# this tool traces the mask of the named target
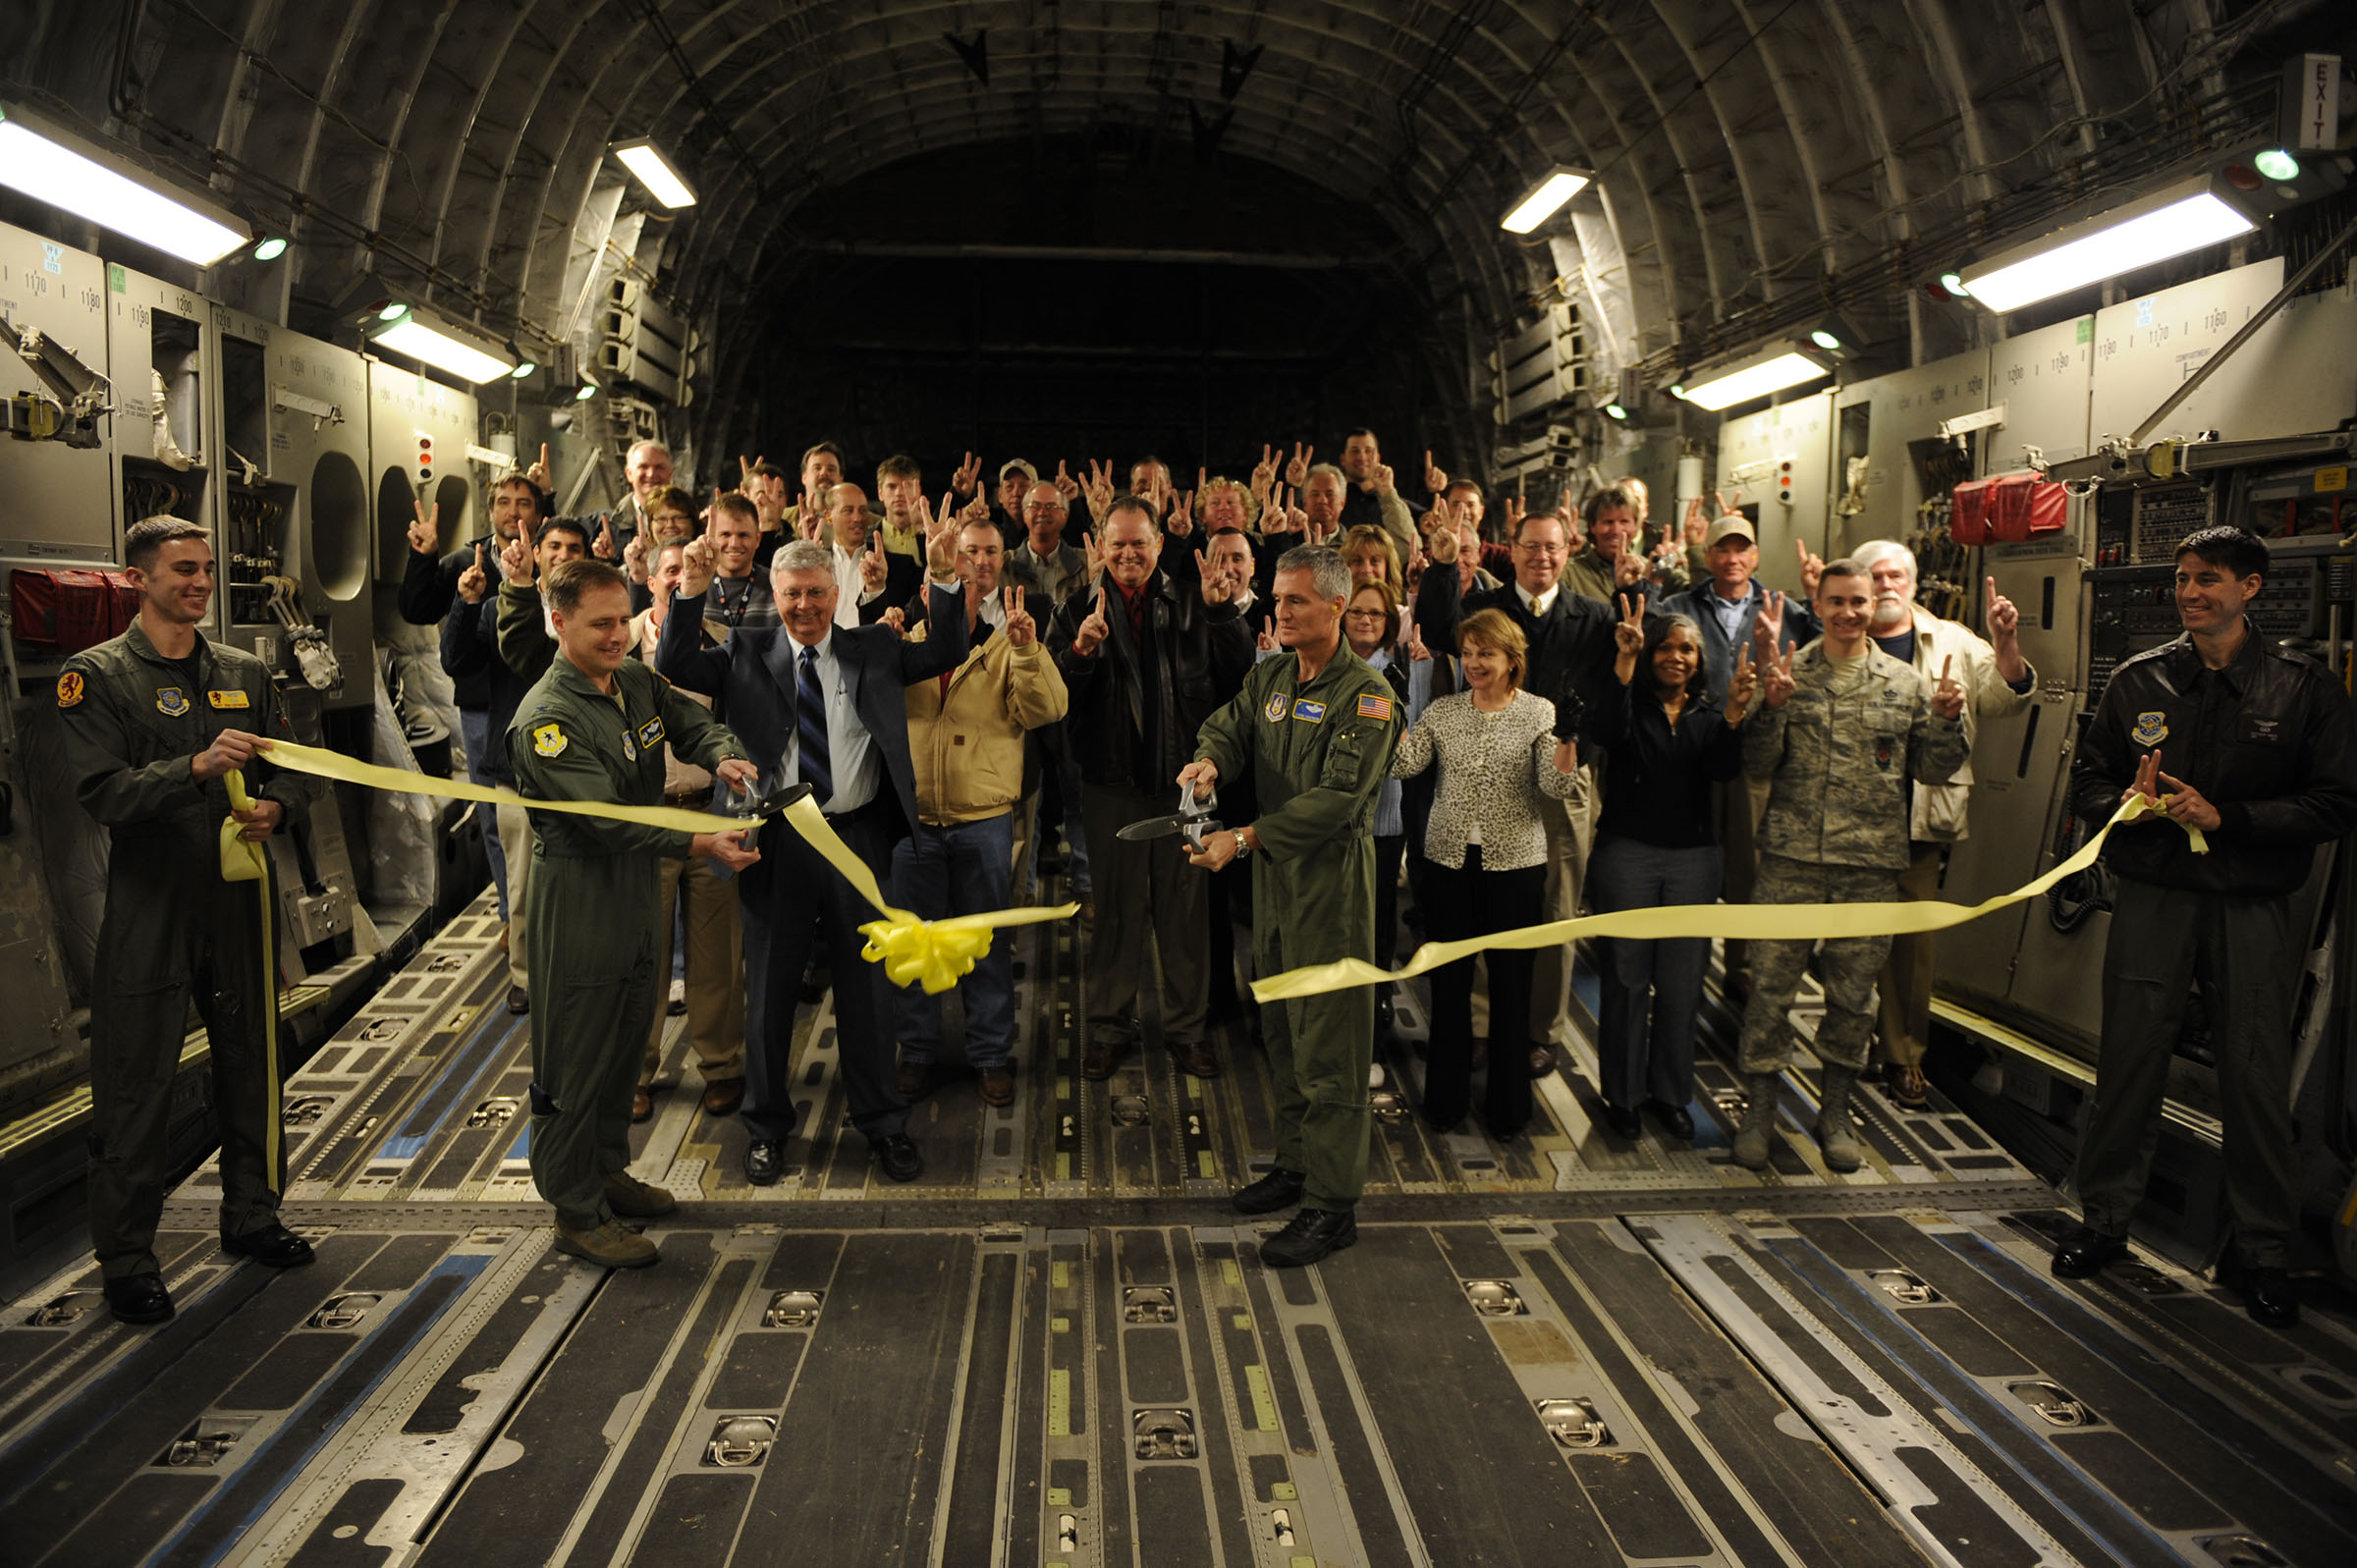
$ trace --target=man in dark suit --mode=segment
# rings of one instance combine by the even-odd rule
[[[1428,546],[1436,568],[1424,571],[1415,607],[1421,640],[1438,655],[1454,652],[1460,616],[1497,608],[1521,629],[1529,645],[1528,690],[1557,702],[1560,714],[1572,696],[1584,707],[1598,704],[1614,675],[1616,615],[1604,603],[1560,586],[1569,545],[1562,518],[1551,513],[1521,517],[1512,541],[1514,580],[1506,586],[1463,594],[1455,560],[1461,539],[1449,529],[1435,529]],[[1577,909],[1586,819],[1593,799],[1594,765],[1582,757],[1589,787],[1567,802],[1548,801],[1542,815],[1548,846],[1544,920],[1570,919]],[[1530,1019],[1529,1060],[1533,1077],[1555,1070],[1557,1030],[1567,1009],[1571,970],[1568,946],[1539,950]],[[1511,1042],[1492,1042],[1492,1063],[1503,1061]]]
[[[771,563],[770,583],[784,625],[739,629],[721,648],[701,648],[702,593],[711,576],[711,552],[703,540],[689,546],[681,587],[656,651],[657,672],[688,690],[710,695],[770,784],[806,784],[837,833],[883,883],[894,843],[909,832],[917,810],[903,688],[958,669],[968,647],[962,589],[954,568],[956,529],[944,523],[928,540],[931,593],[925,640],[904,642],[887,626],[843,627],[836,622],[839,589],[828,547],[800,539],[781,549]],[[790,1068],[798,987],[815,939],[823,930],[834,970],[840,1058],[852,1125],[866,1137],[888,1176],[906,1183],[922,1173],[921,1156],[904,1131],[908,1107],[898,1091],[894,1042],[883,1026],[885,982],[878,967],[858,956],[864,945],[857,926],[877,918],[874,910],[791,826],[773,821],[761,830],[762,859],[740,877],[746,974],[746,1093],[740,1112],[750,1137],[744,1173],[757,1186],[776,1182],[795,1118]]]

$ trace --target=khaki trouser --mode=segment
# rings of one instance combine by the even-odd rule
[[[1920,1066],[1927,1049],[1930,1010],[1935,980],[1934,935],[1930,932],[1896,935],[1879,982],[1878,1027],[1881,1058],[1900,1066]],[[1910,867],[1899,875],[1896,897],[1904,901],[1925,901],[1937,896],[1946,845],[1918,839],[1912,842]]]
[[[735,883],[721,879],[712,860],[689,858],[662,862],[662,922],[657,943],[658,991],[672,971],[677,909],[683,895],[685,901],[687,1029],[699,1071],[706,1083],[743,1077],[744,988],[740,905]],[[658,1006],[637,1083],[649,1087],[661,1065],[667,1008]]]
[[[528,995],[530,990],[525,953],[527,919],[524,896],[533,860],[534,839],[527,811],[521,805],[503,802],[496,807],[499,832],[508,869],[509,941],[508,946],[511,986]]]
[[[1724,901],[1730,904],[1752,903],[1758,865],[1757,833],[1769,795],[1771,781],[1740,776],[1714,787],[1715,816],[1722,854]],[[1740,939],[1725,940],[1725,973],[1728,980],[1747,979],[1746,944]]]

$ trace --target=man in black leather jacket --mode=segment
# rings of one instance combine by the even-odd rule
[[[1077,759],[1096,914],[1087,971],[1088,1036],[1081,1068],[1085,1077],[1106,1079],[1138,1034],[1137,1000],[1151,933],[1162,964],[1162,1035],[1186,1071],[1202,1078],[1217,1075],[1220,1062],[1204,1038],[1208,961],[1208,881],[1186,863],[1180,839],[1123,842],[1117,833],[1125,823],[1177,810],[1177,774],[1193,759],[1196,734],[1204,721],[1237,692],[1253,659],[1253,640],[1234,608],[1224,572],[1178,582],[1159,569],[1161,532],[1150,503],[1125,495],[1110,505],[1101,527],[1107,568],[1090,590],[1073,593],[1058,612],[1047,641],[1070,695],[1066,736]]]
[[[2163,799],[2168,821],[2146,819],[2119,829],[2104,857],[2118,880],[2103,971],[2104,1015],[2097,1084],[2078,1153],[2075,1176],[2086,1225],[2055,1253],[2056,1274],[2083,1278],[2125,1254],[2130,1218],[2144,1192],[2190,974],[2203,989],[2221,1103],[2226,1193],[2243,1261],[2245,1303],[2258,1323],[2288,1327],[2299,1314],[2284,1271],[2299,1214],[2289,1095],[2293,1048],[2291,1006],[2304,937],[2292,927],[2290,896],[2310,875],[2317,847],[2357,828],[2357,763],[2347,692],[2320,664],[2269,642],[2245,617],[2269,568],[2266,546],[2240,528],[2208,527],[2179,545],[2174,599],[2186,636],[2123,663],[2111,677],[2072,765],[2072,809],[2090,826],[2108,820],[2129,789]],[[2196,854],[2189,828],[2204,834],[2208,852]]]

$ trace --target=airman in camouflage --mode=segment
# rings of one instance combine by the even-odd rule
[[[1804,648],[1778,656],[1771,644],[1758,650],[1764,674],[1764,706],[1745,729],[1745,772],[1772,782],[1761,833],[1757,903],[1823,904],[1893,900],[1898,874],[1909,865],[1909,784],[1942,783],[1963,764],[1967,751],[1959,719],[1964,689],[1944,671],[1936,684],[1875,646],[1868,634],[1873,603],[1871,578],[1855,562],[1827,565],[1814,601],[1825,634]],[[1861,1155],[1847,1120],[1847,1098],[1868,1055],[1876,979],[1891,948],[1888,935],[1825,941],[1757,942],[1739,1053],[1750,1100],[1732,1151],[1739,1164],[1760,1169],[1768,1161],[1779,1074],[1790,1055],[1793,1035],[1786,1014],[1813,946],[1817,949],[1827,1007],[1814,1046],[1826,1068],[1817,1138],[1829,1167],[1855,1170]]]

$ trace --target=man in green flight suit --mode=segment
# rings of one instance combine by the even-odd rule
[[[275,1063],[268,1058],[263,1009],[273,1004],[254,892],[223,880],[218,837],[232,807],[223,776],[248,769],[285,725],[269,671],[255,657],[201,635],[216,580],[205,529],[181,517],[155,516],[133,525],[124,540],[126,572],[142,595],[137,621],[120,636],[69,659],[55,691],[77,799],[111,835],[106,901],[95,955],[90,1020],[92,1104],[86,1211],[108,1308],[124,1323],[161,1323],[174,1313],[152,1246],[164,1193],[171,1101],[192,992],[208,1033],[213,1098],[221,1135],[222,1248],[281,1269],[312,1262],[310,1245],[278,1222],[284,1164]],[[264,778],[248,772],[256,799],[239,817],[245,839],[264,839],[285,816]]]
[[[621,1220],[657,1217],[678,1207],[671,1194],[628,1175],[632,1090],[658,997],[659,860],[685,855],[715,859],[734,872],[759,859],[732,834],[696,834],[567,813],[533,811],[534,866],[525,887],[532,1054],[530,1163],[540,1194],[557,1209],[558,1250],[612,1269],[656,1263],[656,1246]],[[521,702],[506,737],[521,794],[526,798],[660,806],[664,797],[664,743],[723,780],[750,787],[757,774],[733,733],[640,662],[630,660],[631,613],[628,577],[607,563],[584,559],[560,564],[544,580],[558,648],[549,669]]]
[[[1342,641],[1342,615],[1352,583],[1348,567],[1332,547],[1306,546],[1288,551],[1278,562],[1273,593],[1276,636],[1295,657],[1267,659],[1249,674],[1239,694],[1203,724],[1196,759],[1178,778],[1200,795],[1223,779],[1251,784],[1261,812],[1251,825],[1210,836],[1191,863],[1215,872],[1247,852],[1266,858],[1253,878],[1255,967],[1263,975],[1346,957],[1373,958],[1375,864],[1371,823],[1400,727],[1390,685]],[[1235,1209],[1253,1215],[1302,1204],[1291,1222],[1261,1244],[1262,1261],[1278,1268],[1309,1265],[1356,1241],[1354,1207],[1362,1188],[1368,1155],[1374,994],[1362,987],[1264,1006],[1263,1033],[1277,1095],[1276,1167],[1235,1194]]]

